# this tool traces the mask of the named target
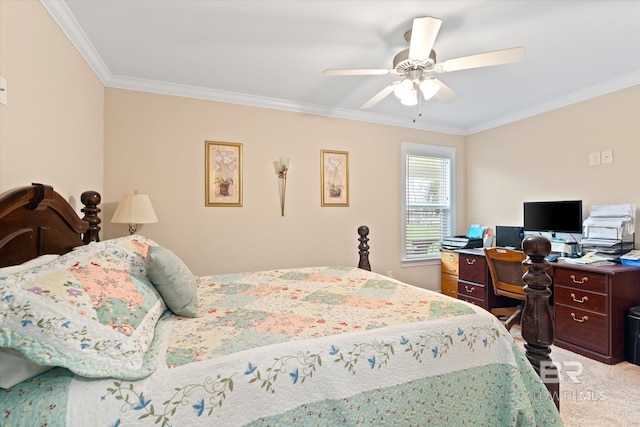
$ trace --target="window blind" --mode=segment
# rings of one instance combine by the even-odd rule
[[[421,259],[439,256],[440,243],[443,236],[451,235],[452,225],[452,201],[451,190],[452,160],[448,157],[409,154],[405,154],[405,240],[405,259]]]

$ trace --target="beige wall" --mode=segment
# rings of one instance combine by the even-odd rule
[[[458,216],[464,219],[464,137],[455,136],[248,107],[110,89],[105,92],[102,83],[38,1],[0,0],[0,74],[8,79],[8,106],[0,106],[0,191],[35,182],[49,183],[80,210],[79,195],[89,188],[103,193],[103,238],[126,234],[126,227],[108,222],[122,193],[138,190],[151,195],[161,223],[141,227],[140,232],[177,251],[198,274],[323,264],[355,264],[357,260],[357,226],[364,224],[371,226],[371,262],[375,270],[430,289],[439,289],[439,264],[406,269],[400,266],[400,142],[405,141],[458,147]],[[244,206],[239,208],[205,208],[204,203],[204,140],[240,142],[244,144]],[[351,202],[350,208],[320,208],[319,166],[321,149],[347,150],[350,154]],[[280,217],[277,182],[270,162],[281,156],[291,156],[293,163],[288,184],[286,217]]]
[[[8,104],[0,106],[0,192],[34,182],[42,182],[52,185],[78,209],[82,206],[78,199],[83,190],[103,191],[103,121],[104,87],[96,75],[39,2],[32,1],[0,0],[0,74],[8,80]]]
[[[404,141],[457,147],[457,229],[463,233],[471,222],[492,226],[521,224],[523,200],[583,199],[587,213],[591,204],[640,202],[634,179],[640,157],[640,86],[631,88],[474,135],[463,137],[286,112],[114,89],[106,89],[38,1],[0,0],[0,74],[8,79],[9,105],[0,107],[0,191],[37,181],[51,184],[78,208],[81,191],[92,189],[103,193],[103,239],[126,234],[126,226],[109,223],[119,197],[136,189],[151,196],[161,222],[141,227],[139,232],[178,252],[198,275],[293,266],[356,263],[357,226],[365,224],[371,227],[371,260],[374,270],[425,287],[439,290],[439,264],[403,269],[400,263],[400,143]],[[204,207],[204,140],[239,142],[244,145],[244,207]],[[320,207],[320,149],[346,150],[350,153],[351,207]],[[271,161],[280,157],[290,157],[293,163],[287,189],[286,217],[279,216],[278,185]],[[614,158],[613,164],[588,167],[588,153],[612,149]]]
[[[400,268],[401,194],[401,141],[457,147],[459,210],[464,213],[464,137],[266,109],[107,88],[105,108],[105,223],[109,220],[121,195],[135,191],[150,195],[160,222],[142,226],[139,232],[172,249],[185,259],[197,275],[311,265],[355,265],[357,261],[357,227],[366,224],[371,228],[371,261],[373,269],[384,274],[388,271],[401,280],[433,289],[439,289],[439,264],[423,267]],[[243,143],[244,157],[243,207],[204,207],[205,188],[204,149],[206,140]],[[350,207],[320,207],[320,153],[321,149],[349,151]],[[272,162],[280,157],[291,157],[292,166],[288,175],[285,217],[280,215],[277,177]],[[126,226],[106,223],[105,238],[126,234]]]
[[[640,86],[635,86],[467,137],[467,219],[471,222],[484,224],[493,228],[497,225],[522,225],[522,201],[583,199],[583,216],[588,216],[591,205],[633,203],[640,206],[640,192],[637,187],[640,158]],[[613,163],[589,167],[589,153],[613,150]]]

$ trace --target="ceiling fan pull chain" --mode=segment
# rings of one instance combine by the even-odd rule
[[[422,101],[421,97],[419,95],[421,94],[418,94],[418,102],[417,106],[414,106],[414,114],[415,116],[415,110],[417,107],[418,111],[417,117],[421,117],[422,115],[421,111]],[[416,118],[414,117],[413,122],[414,123],[416,122]]]

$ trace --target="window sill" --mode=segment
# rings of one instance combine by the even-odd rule
[[[440,264],[441,259],[439,256],[434,258],[422,259],[405,259],[401,260],[401,267],[404,268],[418,267],[436,265]]]

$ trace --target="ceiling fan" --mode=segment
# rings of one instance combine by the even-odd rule
[[[442,102],[450,102],[457,99],[458,95],[441,81],[429,74],[434,72],[443,73],[468,69],[518,62],[524,57],[525,51],[524,47],[517,47],[456,58],[440,62],[436,62],[436,52],[432,49],[442,23],[441,19],[428,16],[415,18],[411,29],[404,34],[405,40],[409,42],[409,48],[401,51],[393,58],[393,69],[327,69],[322,73],[329,76],[382,75],[400,75],[401,79],[388,85],[361,106],[364,110],[374,106],[392,92],[399,98],[404,105],[417,105],[420,93],[426,101],[433,97]]]

